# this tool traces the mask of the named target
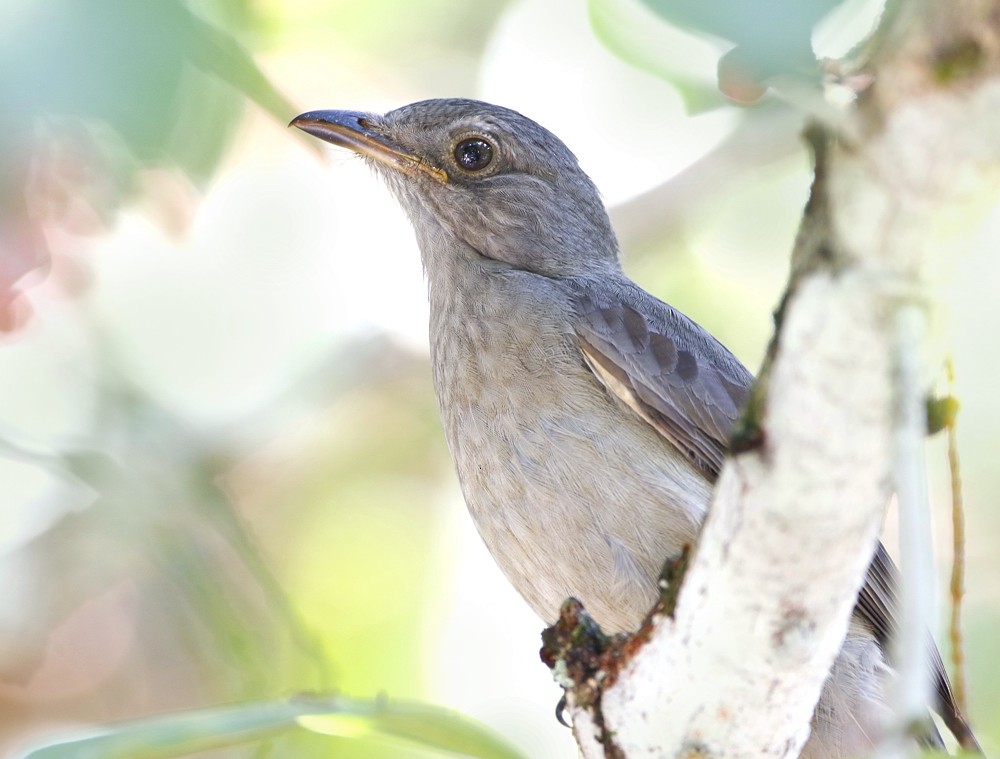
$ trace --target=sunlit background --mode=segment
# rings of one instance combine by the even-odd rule
[[[715,88],[716,62],[729,46],[672,28],[635,0],[268,0],[138,3],[131,0],[3,0],[0,9],[0,743],[5,754],[60,731],[178,709],[335,690],[358,698],[397,697],[441,704],[481,719],[533,757],[575,757],[574,743],[552,715],[560,693],[537,656],[541,623],[507,586],[466,516],[437,419],[426,350],[426,306],[417,251],[406,218],[361,162],[284,126],[298,112],[322,107],[380,111],[430,96],[478,97],[521,110],[564,138],[602,189],[622,240],[628,270],[640,283],[701,321],[754,370],[763,353],[810,177],[797,114],[775,97],[746,109],[727,103]],[[939,332],[953,347],[963,408],[959,431],[969,529],[966,622],[972,719],[985,739],[1000,740],[1000,586],[997,355],[1000,218],[995,213],[975,248],[937,288],[942,299]],[[204,756],[354,757],[432,756],[409,748],[305,734]],[[851,1],[823,23],[812,39],[820,55],[840,55],[872,25],[878,4]],[[950,563],[950,514],[944,442],[929,442],[941,577]]]

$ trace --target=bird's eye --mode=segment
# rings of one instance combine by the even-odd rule
[[[476,137],[463,140],[457,144],[454,150],[454,158],[460,167],[471,172],[481,171],[492,163],[494,155],[494,147],[483,138]]]

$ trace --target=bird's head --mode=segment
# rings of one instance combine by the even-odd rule
[[[598,191],[565,144],[552,133],[515,111],[478,101],[459,99],[441,99],[417,102],[381,115],[346,111],[312,111],[296,117],[290,124],[322,139],[360,153],[383,176],[408,213],[421,241],[426,265],[432,265],[426,248],[447,241],[459,244],[445,247],[548,276],[570,276],[618,269],[617,244]]]

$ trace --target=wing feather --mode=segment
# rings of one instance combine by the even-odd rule
[[[750,373],[720,344],[699,326],[674,309],[644,293],[625,292],[638,302],[594,297],[591,292],[579,292],[576,302],[578,321],[574,327],[579,347],[587,364],[609,392],[652,426],[712,480],[719,474],[728,446],[728,435],[736,421],[752,380]],[[653,312],[643,307],[654,304]]]
[[[717,479],[728,449],[728,437],[746,400],[753,377],[733,355],[704,329],[677,310],[631,284],[619,284],[617,288],[582,286],[574,294],[576,340],[584,361],[607,391],[651,426],[711,480]],[[898,625],[896,600],[897,572],[883,545],[879,543],[854,610],[886,650]],[[957,707],[940,655],[932,641],[930,647],[938,710],[963,747],[979,749],[972,732]],[[940,738],[935,731],[925,738],[930,745],[939,745]]]

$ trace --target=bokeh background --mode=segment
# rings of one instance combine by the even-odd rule
[[[725,101],[716,88],[716,63],[731,44],[674,28],[638,0],[202,0],[138,3],[131,0],[3,0],[0,8],[0,748],[6,756],[59,731],[179,709],[332,690],[366,699],[382,694],[442,704],[485,721],[533,757],[574,757],[574,743],[552,714],[560,693],[537,657],[541,624],[506,585],[466,516],[436,416],[426,349],[426,308],[418,256],[406,219],[360,161],[285,128],[290,117],[315,107],[381,111],[425,97],[473,96],[519,109],[561,135],[604,191],[634,279],[705,324],[754,370],[761,359],[810,178],[797,109],[772,95],[747,108]],[[1000,546],[997,363],[1000,215],[993,213],[975,247],[935,288],[941,300],[936,332],[953,347],[962,407],[959,434],[969,531],[966,624],[972,718],[986,741],[1000,742]],[[432,756],[414,749],[303,733],[206,756]],[[811,38],[818,55],[840,56],[872,26],[879,4],[852,0],[824,19]],[[949,492],[943,439],[928,442],[942,579],[950,562]]]

